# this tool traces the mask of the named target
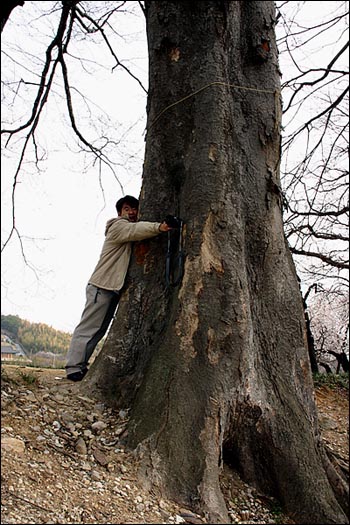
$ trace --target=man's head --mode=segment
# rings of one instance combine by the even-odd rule
[[[117,201],[116,206],[117,211],[119,216],[127,219],[132,222],[136,222],[138,213],[139,201],[135,197],[127,195]]]

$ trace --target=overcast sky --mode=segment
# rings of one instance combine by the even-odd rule
[[[2,315],[14,314],[33,322],[42,322],[61,330],[71,332],[79,321],[85,301],[85,287],[97,261],[102,246],[106,221],[116,215],[115,203],[124,193],[139,196],[143,161],[146,96],[139,84],[120,69],[112,72],[111,63],[104,68],[91,68],[92,74],[80,77],[82,70],[78,72],[72,83],[86,94],[118,124],[116,136],[123,137],[123,142],[116,146],[116,170],[119,182],[107,169],[103,169],[100,180],[98,166],[90,163],[73,142],[67,123],[62,123],[59,116],[64,112],[64,101],[56,96],[50,97],[43,118],[39,135],[51,154],[42,162],[40,174],[28,163],[16,189],[16,225],[21,233],[27,264],[23,258],[18,240],[14,237],[2,254]],[[118,31],[124,38],[116,38],[118,54],[147,87],[147,47],[143,16],[121,15]],[[2,49],[14,51],[21,33],[21,46],[24,33],[18,29],[25,27],[29,12],[39,20],[38,4],[54,4],[54,2],[25,2],[25,7],[16,7],[2,34]],[[2,236],[4,241],[10,229],[11,219],[11,195],[15,165],[13,159],[2,154]],[[38,30],[26,27],[27,48],[35,57]],[[315,9],[330,9],[333,2],[308,2],[310,9],[305,23],[315,16]],[[106,52],[101,46],[89,48],[92,62],[104,63]],[[17,78],[26,74],[20,66],[12,63],[13,75]],[[88,123],[88,136],[94,126],[100,125],[97,121]],[[87,119],[85,110],[76,116],[79,124],[83,114]],[[2,67],[10,68],[6,61],[2,60]],[[9,104],[8,93],[3,107]],[[85,51],[87,42],[82,42]],[[43,35],[42,42],[47,43]]]

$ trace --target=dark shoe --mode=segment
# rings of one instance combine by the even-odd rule
[[[75,382],[80,381],[83,379],[86,374],[88,370],[86,368],[85,370],[73,373],[67,375],[67,379]]]

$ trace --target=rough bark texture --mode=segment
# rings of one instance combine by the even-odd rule
[[[181,286],[166,288],[164,272],[167,236],[136,244],[127,287],[104,349],[93,365],[89,388],[98,389],[113,405],[132,408],[128,437],[130,447],[138,447],[144,478],[177,499],[207,512],[210,523],[229,523],[219,483],[221,464],[226,460],[249,482],[278,498],[301,523],[349,523],[342,509],[346,500],[344,483],[325,455],[320,442],[307,347],[303,306],[293,262],[283,232],[279,184],[280,116],[279,76],[274,31],[274,2],[199,1],[187,2],[146,2],[150,65],[147,136],[141,202],[141,219],[160,220],[169,212],[185,219],[185,271]]]

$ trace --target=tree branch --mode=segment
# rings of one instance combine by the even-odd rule
[[[336,261],[330,257],[320,253],[309,251],[296,249],[296,248],[291,247],[290,249],[293,254],[317,258],[321,260],[327,264],[334,267],[342,269],[349,269],[349,264],[346,262]]]

